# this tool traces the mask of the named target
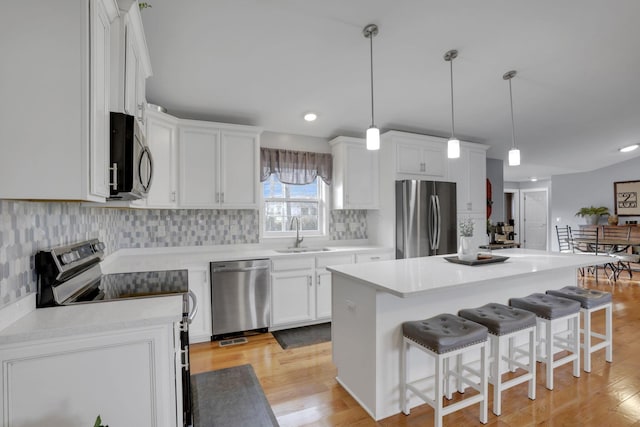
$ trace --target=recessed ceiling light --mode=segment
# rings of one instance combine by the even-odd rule
[[[623,153],[630,152],[636,150],[639,146],[638,144],[633,144],[619,149],[620,152],[625,152]]]
[[[530,180],[532,182],[536,182],[538,179],[535,177],[531,177]]]
[[[313,113],[314,112],[309,112],[304,115],[304,120],[310,122],[312,122],[316,120],[317,118],[317,114]]]

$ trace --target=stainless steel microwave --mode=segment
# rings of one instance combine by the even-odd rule
[[[110,195],[109,200],[132,200],[145,198],[151,186],[153,174],[153,160],[144,136],[134,116],[111,111],[110,116]]]

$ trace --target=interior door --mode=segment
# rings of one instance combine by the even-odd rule
[[[547,219],[548,203],[546,190],[522,190],[523,200],[523,218],[524,226],[523,247],[529,249],[534,249],[547,250]]]

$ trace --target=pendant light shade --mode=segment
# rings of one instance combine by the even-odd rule
[[[378,150],[380,146],[380,130],[375,126],[374,119],[374,108],[373,63],[373,39],[378,33],[378,27],[374,24],[368,24],[363,30],[364,37],[370,39],[370,72],[371,94],[371,125],[366,132],[366,148],[369,150]]]
[[[368,128],[366,132],[366,146],[367,150],[378,150],[380,147],[380,133],[378,128],[373,126]]]
[[[512,133],[512,147],[508,153],[508,162],[509,166],[516,166],[520,165],[520,150],[516,148],[514,116],[511,79],[516,76],[517,72],[514,70],[506,72],[503,76],[503,80],[508,80],[509,84],[510,106],[511,115]]]
[[[448,158],[460,158],[460,141],[455,137],[454,128],[454,109],[453,86],[453,61],[458,55],[458,50],[451,50],[446,52],[444,56],[445,61],[450,62],[450,78],[451,100],[451,136],[448,141],[447,148],[447,154]]]
[[[447,154],[448,158],[459,158],[460,156],[460,142],[457,138],[452,138],[448,140],[447,150]]]
[[[516,166],[520,165],[520,150],[516,148],[512,148],[508,153],[508,164],[511,166]]]

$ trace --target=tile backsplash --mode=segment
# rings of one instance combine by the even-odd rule
[[[32,202],[0,200],[0,306],[6,305],[36,290],[36,279],[33,263],[34,254],[39,250],[89,239],[97,238],[105,242],[107,255],[122,248],[182,246],[200,246],[255,243],[259,243],[259,212],[255,210],[211,210],[125,209],[86,207],[74,202]],[[329,227],[329,239],[334,240],[367,239],[366,210],[331,211]]]

